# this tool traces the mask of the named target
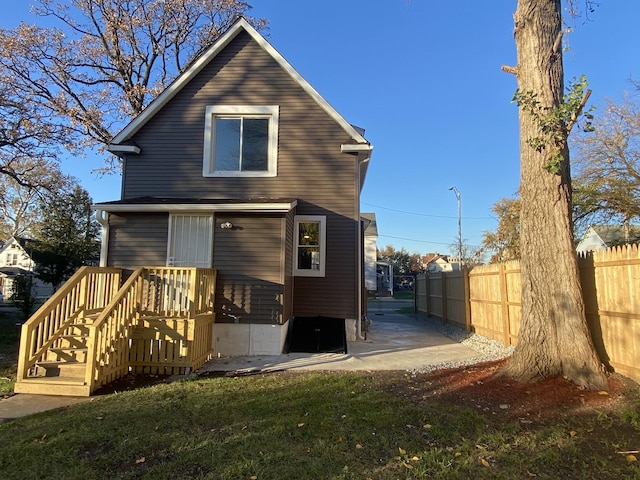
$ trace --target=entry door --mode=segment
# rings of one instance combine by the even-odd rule
[[[185,267],[198,267],[209,268],[212,266],[213,232],[213,215],[170,215],[167,263],[168,266]]]

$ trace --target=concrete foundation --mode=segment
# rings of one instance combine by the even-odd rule
[[[227,357],[253,355],[278,355],[282,353],[288,329],[288,322],[283,325],[265,324],[238,324],[216,323],[214,326],[214,337],[213,341],[214,349],[214,356],[222,356]]]

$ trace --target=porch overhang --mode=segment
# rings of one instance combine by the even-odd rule
[[[297,199],[249,199],[245,200],[215,199],[162,198],[156,197],[140,197],[121,201],[99,203],[91,206],[93,210],[111,213],[127,213],[193,212],[208,213],[227,212],[287,213],[297,206]]]

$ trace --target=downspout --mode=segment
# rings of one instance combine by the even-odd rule
[[[355,197],[356,209],[357,239],[356,284],[357,291],[356,294],[357,303],[356,314],[356,339],[364,340],[362,333],[362,317],[363,313],[362,309],[363,295],[363,270],[364,266],[363,259],[363,234],[361,226],[360,211],[360,196],[363,182],[362,167],[366,165],[370,160],[373,146],[367,143],[361,143],[357,144],[344,144],[340,146],[343,153],[348,153],[357,155],[357,172]]]
[[[100,267],[106,267],[107,265],[108,250],[109,238],[109,213],[100,209],[96,209],[96,217],[98,221],[102,226],[101,239]]]
[[[362,186],[361,177],[362,179],[361,169],[370,159],[370,155],[368,155],[364,158],[358,158],[358,167],[357,194],[356,202],[357,208],[357,263],[357,308],[356,331],[356,338],[362,340],[366,340],[362,333],[362,323],[363,311],[362,307],[363,299],[363,272],[364,268],[363,253],[363,233],[360,208],[360,195]]]

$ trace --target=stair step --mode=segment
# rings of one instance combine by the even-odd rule
[[[87,364],[85,362],[73,361],[42,361],[35,364],[40,367],[47,368],[57,368],[61,367],[80,368],[80,367],[85,368]]]
[[[56,352],[84,352],[88,351],[88,347],[74,347],[68,346],[70,347],[51,347],[49,350]]]
[[[51,395],[74,396],[90,396],[89,386],[84,383],[84,379],[80,379],[76,381],[67,378],[35,377],[19,380],[14,384],[14,393],[37,394]]]
[[[85,383],[83,377],[77,377],[65,376],[63,377],[29,377],[21,381],[25,382],[45,384],[68,385],[84,385]]]

